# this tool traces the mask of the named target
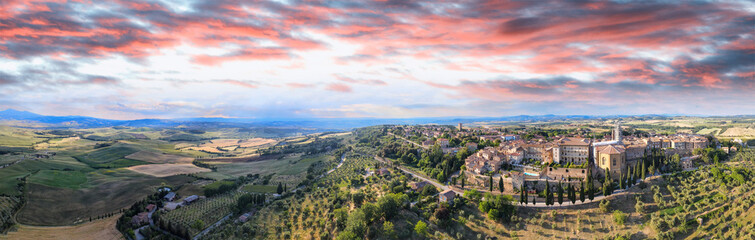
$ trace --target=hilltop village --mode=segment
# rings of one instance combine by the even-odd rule
[[[394,135],[406,140],[415,139],[425,151],[431,151],[432,147],[440,148],[444,154],[456,154],[462,150],[465,154],[463,170],[448,177],[451,182],[460,187],[463,181],[465,186],[476,186],[482,189],[490,189],[491,178],[495,180],[494,186],[501,179],[508,192],[518,192],[525,187],[532,190],[542,190],[549,180],[552,187],[560,182],[578,185],[583,181],[588,180],[588,173],[592,174],[591,179],[602,179],[607,176],[617,181],[634,171],[656,172],[688,169],[692,167],[692,160],[700,157],[702,150],[711,146],[727,153],[738,151],[736,146],[727,147],[720,144],[713,137],[693,134],[658,134],[645,132],[624,136],[629,128],[623,128],[617,120],[610,133],[599,138],[593,133],[585,131],[571,134],[557,131],[543,132],[533,135],[531,130],[513,131],[509,129],[500,130],[493,128],[466,128],[460,123],[457,127],[443,126],[394,126],[391,131]],[[669,159],[663,166],[642,166],[641,161],[650,157]]]

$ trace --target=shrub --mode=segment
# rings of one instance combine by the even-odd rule
[[[600,209],[603,213],[608,213],[610,209],[610,201],[605,199],[604,199],[599,203],[599,207]]]
[[[615,210],[613,213],[613,219],[616,224],[623,225],[625,224],[627,217],[628,216],[624,213],[618,210]]]

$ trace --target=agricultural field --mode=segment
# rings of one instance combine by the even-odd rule
[[[232,208],[240,194],[238,193],[227,193],[219,196],[199,200],[187,206],[184,206],[160,215],[159,221],[164,221],[173,224],[177,224],[188,230],[190,235],[193,236],[200,232],[212,224],[213,224],[231,212]]]
[[[722,137],[748,137],[752,138],[755,137],[755,128],[750,128],[732,127],[734,128],[729,128],[724,132],[719,135]]]
[[[182,174],[191,174],[205,172],[210,172],[210,169],[198,167],[192,164],[185,164],[153,164],[133,166],[126,169],[136,172],[157,177],[164,177]]]
[[[88,174],[87,187],[76,189],[50,186],[29,182],[26,190],[27,202],[17,215],[17,221],[23,224],[51,226],[67,225],[79,223],[103,214],[115,212],[130,205],[155,191],[159,186],[166,185],[177,187],[193,181],[194,178],[181,175],[162,178],[158,178],[136,173],[126,170],[114,170],[102,169]]]
[[[255,185],[250,184],[243,186],[241,190],[246,192],[255,193],[275,193],[277,189],[277,186],[273,185]]]
[[[123,235],[115,229],[115,223],[120,215],[114,215],[116,216],[84,223],[77,225],[52,227],[42,226],[37,226],[21,225],[14,231],[9,232],[6,236],[0,235],[0,239],[28,240],[49,239],[88,239],[117,240],[124,239]]]
[[[29,183],[45,185],[50,187],[54,187],[74,189],[78,189],[82,188],[85,183],[87,183],[87,174],[83,172],[79,171],[70,170],[66,171],[62,170],[42,170],[33,174],[27,179]]]
[[[127,159],[137,160],[146,162],[159,164],[170,163],[191,163],[195,158],[163,153],[158,153],[151,151],[139,151],[128,155],[124,157]]]
[[[277,143],[277,141],[272,139],[258,138],[255,138],[251,139],[246,139],[239,142],[239,147],[246,148],[254,148]]]
[[[93,168],[116,168],[127,167],[136,165],[147,164],[147,162],[124,158],[127,156],[140,151],[139,149],[130,145],[122,144],[117,144],[112,146],[101,148],[85,154],[74,156],[76,159],[88,165]]]
[[[206,162],[208,163],[217,166],[217,171],[198,174],[201,176],[212,178],[219,180],[225,179],[231,177],[245,176],[249,174],[257,174],[264,175],[275,174],[271,181],[276,182],[283,182],[292,185],[296,185],[304,178],[308,167],[319,162],[324,162],[335,161],[334,157],[326,154],[320,154],[308,156],[289,156],[279,159],[274,159],[250,162],[234,162],[230,163],[224,162]]]

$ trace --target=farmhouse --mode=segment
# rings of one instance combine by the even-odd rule
[[[380,168],[382,169],[378,169],[375,173],[378,175],[390,175],[390,171],[386,168]]]
[[[192,195],[190,196],[185,198],[183,202],[187,205],[199,199],[200,198],[196,195]]]
[[[175,192],[170,192],[164,196],[164,199],[168,200],[166,201],[171,201],[175,200],[176,196]]]
[[[414,191],[421,190],[428,184],[430,184],[426,181],[422,181],[420,182],[415,182],[410,184],[410,186]]]
[[[456,193],[453,191],[449,189],[444,191],[439,194],[439,200],[440,202],[453,203]]]
[[[156,205],[152,204],[149,204],[146,208],[147,212],[152,212],[155,208],[156,210]]]
[[[141,226],[141,225],[149,223],[149,213],[147,212],[142,212],[132,217],[132,222],[131,220],[132,225],[137,226]]]

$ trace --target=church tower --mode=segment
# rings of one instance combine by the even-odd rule
[[[622,142],[622,134],[621,125],[619,120],[617,120],[613,134],[614,141]]]

